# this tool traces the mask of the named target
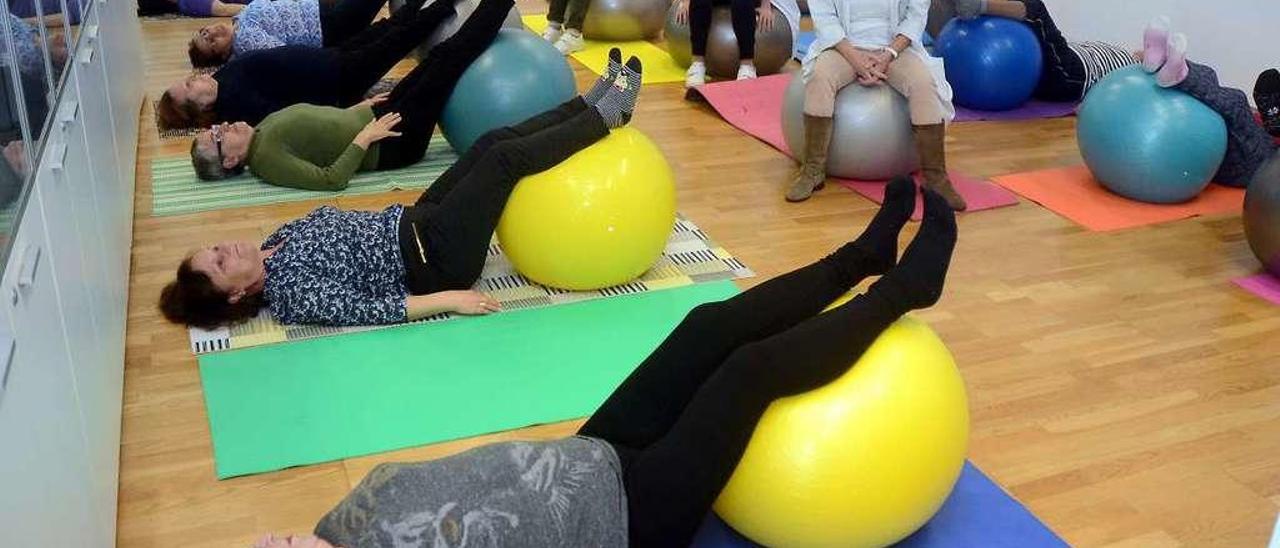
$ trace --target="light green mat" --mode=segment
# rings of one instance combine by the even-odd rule
[[[722,281],[551,307],[517,311],[450,322],[422,324],[264,346],[198,357],[219,478],[253,474],[580,417],[589,415],[695,305],[729,298],[739,291],[731,281]]]
[[[152,216],[167,216],[276,203],[328,198],[343,195],[363,195],[402,189],[425,188],[454,163],[457,157],[444,139],[438,136],[432,140],[423,161],[403,169],[357,173],[346,190],[339,192],[301,190],[270,185],[247,173],[238,177],[216,182],[201,181],[196,176],[188,155],[152,160]]]

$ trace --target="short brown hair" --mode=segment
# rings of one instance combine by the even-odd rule
[[[179,104],[167,90],[158,102],[156,108],[156,115],[161,127],[165,129],[178,129],[208,126],[216,122],[216,115],[210,110],[204,110],[190,100]]]
[[[188,54],[191,63],[195,68],[211,67],[220,65],[226,62],[230,54],[220,55],[216,53],[207,53],[197,47],[197,38],[192,38],[189,42]]]
[[[165,318],[174,323],[209,329],[240,323],[254,317],[265,304],[265,300],[261,294],[247,295],[235,303],[229,303],[227,294],[215,287],[207,274],[195,270],[191,265],[191,258],[187,257],[178,267],[176,280],[168,284],[162,291],[159,303],[159,308]]]

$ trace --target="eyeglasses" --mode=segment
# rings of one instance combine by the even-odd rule
[[[217,155],[220,161],[223,157],[222,138],[222,129],[220,125],[214,125],[210,127],[211,134],[216,146]]]

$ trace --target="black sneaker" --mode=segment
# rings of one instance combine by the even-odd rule
[[[1263,124],[1267,132],[1274,136],[1280,136],[1280,72],[1275,69],[1268,69],[1259,75],[1255,85],[1253,96],[1262,117]]]

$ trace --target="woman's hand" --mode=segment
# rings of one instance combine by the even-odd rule
[[[401,116],[397,113],[392,112],[371,121],[357,134],[353,141],[353,143],[367,150],[370,145],[383,139],[391,137],[397,137],[402,134],[393,130],[401,120]]]
[[[385,102],[389,96],[389,92],[382,92],[384,93],[379,93],[371,97],[367,98],[349,108],[351,109],[366,107],[370,107]]]
[[[769,0],[763,0],[760,6],[757,10],[757,29],[764,31],[771,31],[774,26],[774,17],[773,6]]]
[[[444,303],[450,311],[466,315],[485,315],[503,310],[501,305],[494,299],[483,293],[471,290],[463,291],[448,291],[440,293]]]
[[[854,70],[856,79],[858,83],[865,86],[874,85],[888,78],[876,65],[876,61],[872,53],[856,48],[848,48],[849,51],[845,52],[845,58],[851,65]]]
[[[689,20],[689,0],[676,0],[676,4],[677,4],[675,17],[677,24],[684,26],[688,26]]]
[[[871,54],[872,68],[882,74],[887,78],[890,64],[894,61],[895,57],[888,50],[881,50]]]

